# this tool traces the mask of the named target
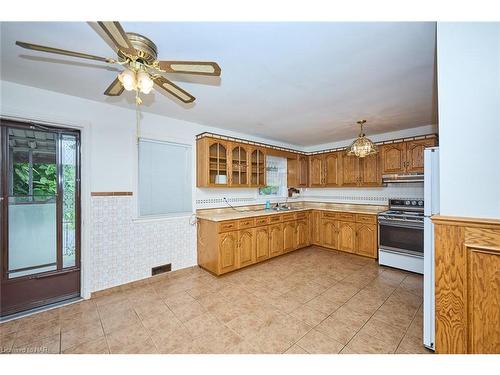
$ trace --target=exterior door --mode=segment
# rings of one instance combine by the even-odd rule
[[[26,123],[2,120],[1,125],[1,224],[1,293],[0,315],[4,316],[80,296],[80,137],[79,130],[56,128]]]

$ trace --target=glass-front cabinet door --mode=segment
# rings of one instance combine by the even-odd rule
[[[265,178],[266,174],[265,156],[264,152],[260,149],[254,149],[251,153],[250,160],[251,158],[251,176],[250,185],[253,187],[264,187],[266,184]]]
[[[231,186],[248,186],[249,183],[248,178],[248,153],[246,148],[242,146],[233,146],[231,154],[231,178],[230,182]]]
[[[228,160],[227,143],[220,141],[211,141],[208,146],[209,180],[209,185],[214,186],[228,186],[229,183],[228,178]]]

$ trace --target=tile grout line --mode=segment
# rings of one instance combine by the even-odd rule
[[[375,311],[370,317],[356,332],[347,343],[346,346],[347,347],[350,342],[354,339],[361,330],[375,314],[391,296],[395,293],[398,288],[402,283],[408,276],[408,274],[398,285],[388,296],[384,301]],[[368,334],[370,336],[374,338],[378,339],[378,338]],[[394,351],[394,354],[397,349],[397,347]],[[405,329],[405,333],[406,335],[406,331]]]

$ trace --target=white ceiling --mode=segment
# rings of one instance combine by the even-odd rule
[[[222,78],[173,75],[168,76],[196,97],[195,104],[185,105],[170,97],[157,93],[146,98],[143,110],[171,117],[299,145],[306,146],[354,138],[359,130],[351,124],[363,118],[368,120],[366,133],[370,135],[436,123],[436,100],[434,79],[435,23],[183,23],[123,22],[124,30],[142,34],[154,40],[158,47],[160,58],[168,60],[216,60],[222,68]],[[1,79],[129,108],[134,107],[133,94],[128,92],[118,98],[108,98],[102,93],[117,74],[117,68],[99,63],[22,49],[13,44],[17,40],[84,52],[106,57],[115,57],[113,52],[89,24],[56,22],[34,23],[2,22],[1,27]]]

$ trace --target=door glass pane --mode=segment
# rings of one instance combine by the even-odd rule
[[[71,135],[62,135],[62,150],[61,154],[62,172],[62,211],[63,209],[62,242],[63,268],[75,266],[76,240],[76,178],[77,144],[76,137]]]
[[[8,181],[9,185],[8,208],[9,221],[8,226],[8,274],[11,278],[48,271],[56,269],[57,249],[56,230],[56,197],[57,185],[56,162],[56,136],[51,133],[31,130],[9,129],[9,158]]]

